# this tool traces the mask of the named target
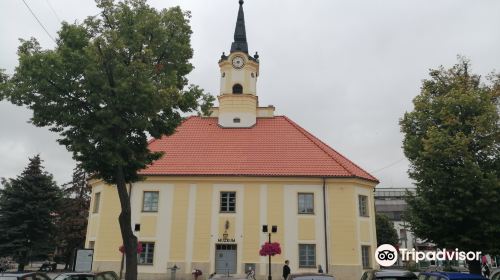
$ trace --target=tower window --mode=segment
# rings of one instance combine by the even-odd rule
[[[233,123],[240,123],[241,119],[240,121],[240,118],[234,118],[233,121]]]
[[[232,89],[233,94],[242,94],[243,92],[243,87],[239,84],[235,84]]]

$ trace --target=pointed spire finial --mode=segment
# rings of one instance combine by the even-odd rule
[[[231,53],[237,51],[248,53],[248,46],[246,38],[246,34],[244,17],[243,6],[244,1],[243,0],[239,0],[239,9],[236,24],[234,35],[234,41],[231,46]]]

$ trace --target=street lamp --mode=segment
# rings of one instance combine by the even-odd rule
[[[268,233],[268,241],[270,245],[271,243],[271,235],[272,233],[276,233],[278,228],[277,225],[272,225],[271,227],[271,231],[269,231],[268,226],[269,225],[263,225],[262,228],[262,232],[264,233]],[[271,271],[271,255],[269,255],[269,267],[268,272],[269,270],[268,276],[268,280],[272,280]]]

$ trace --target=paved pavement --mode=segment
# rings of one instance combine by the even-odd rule
[[[227,276],[226,274],[215,274],[211,279],[228,280],[236,279],[239,280],[246,280],[246,276],[245,274],[239,275],[231,275]]]

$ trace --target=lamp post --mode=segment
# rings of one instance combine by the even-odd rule
[[[263,225],[262,228],[263,233],[268,233],[268,241],[270,245],[271,243],[271,234],[277,232],[277,225],[272,225],[271,227],[271,231],[269,231],[268,226],[269,225]],[[272,280],[271,271],[271,255],[268,256],[269,260],[268,275],[268,280]]]

